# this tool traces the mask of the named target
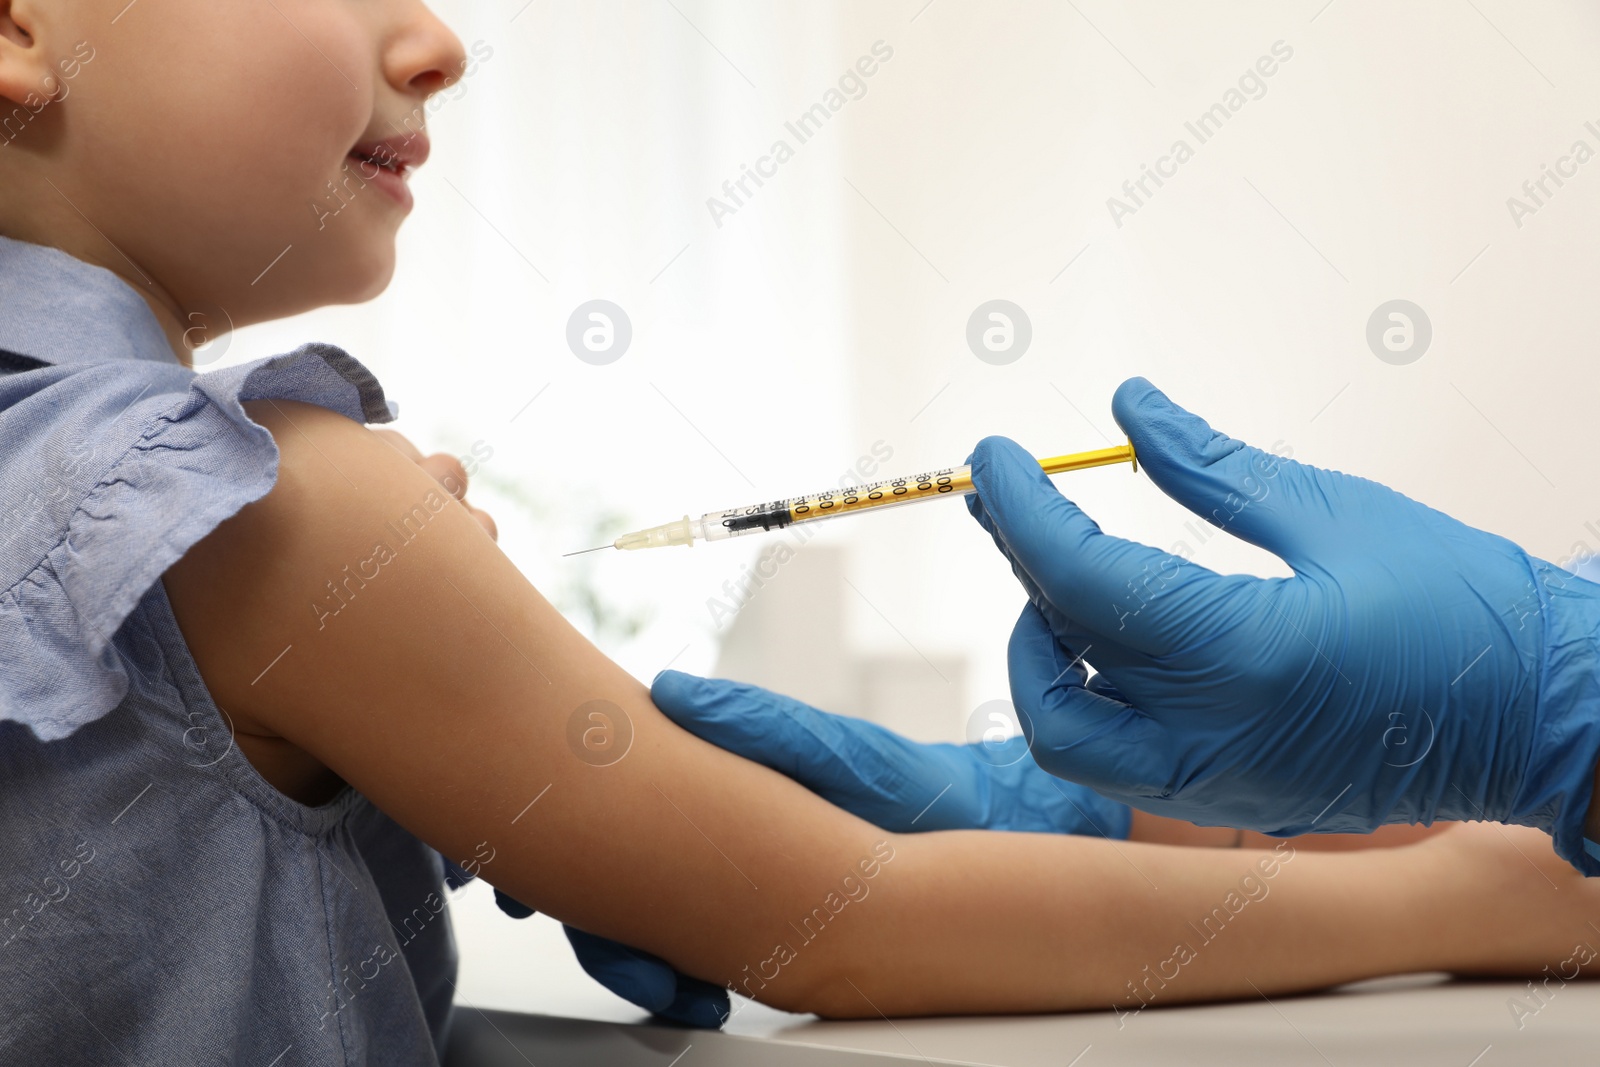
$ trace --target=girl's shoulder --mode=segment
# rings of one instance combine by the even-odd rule
[[[116,707],[128,690],[127,671],[110,639],[165,571],[217,525],[272,489],[280,455],[271,433],[248,415],[244,402],[281,399],[314,403],[361,423],[389,423],[398,413],[371,371],[334,344],[309,343],[289,352],[199,374],[173,361],[125,358],[47,363],[0,353],[0,719],[24,722],[44,741],[64,737]]]

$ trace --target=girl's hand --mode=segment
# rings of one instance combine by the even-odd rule
[[[469,504],[465,498],[468,482],[465,470],[456,458],[447,453],[440,452],[424,456],[409,439],[397,431],[384,427],[368,427],[372,432],[388,442],[430,474],[458,500],[462,503],[493,540],[497,540],[497,525],[488,513]]]
[[[1418,924],[1432,926],[1441,946],[1453,942],[1458,964],[1447,969],[1467,977],[1538,977],[1546,966],[1566,980],[1600,974],[1600,879],[1587,878],[1555,853],[1550,836],[1536,828],[1485,823],[1458,823],[1413,847],[1420,876],[1429,879],[1442,906],[1434,916],[1417,915]],[[1467,921],[1449,922],[1448,914]]]

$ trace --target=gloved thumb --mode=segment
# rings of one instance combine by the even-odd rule
[[[1121,383],[1111,400],[1114,418],[1133,444],[1139,466],[1164,493],[1213,525],[1279,556],[1296,569],[1317,552],[1309,542],[1333,523],[1309,521],[1308,510],[1328,519],[1336,494],[1331,485],[1318,483],[1326,473],[1288,458],[1286,454],[1253,447],[1213,429],[1204,419],[1176,405],[1149,381],[1138,376]]]

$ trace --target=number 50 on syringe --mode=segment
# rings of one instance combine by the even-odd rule
[[[574,555],[611,548],[626,550],[693,544],[697,540],[714,541],[847,515],[975,492],[969,464],[904,478],[888,479],[864,485],[706,513],[695,520],[686,515],[682,519],[622,535],[610,544],[565,554]],[[1137,471],[1137,458],[1130,442],[1120,446],[1041,459],[1039,463],[1048,475],[1125,462]]]

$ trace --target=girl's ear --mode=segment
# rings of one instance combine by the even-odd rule
[[[32,0],[0,0],[0,98],[27,110],[29,119],[45,106],[63,94],[64,84],[36,34],[40,14]],[[0,137],[9,140],[17,135],[16,125],[7,117],[0,114]]]

